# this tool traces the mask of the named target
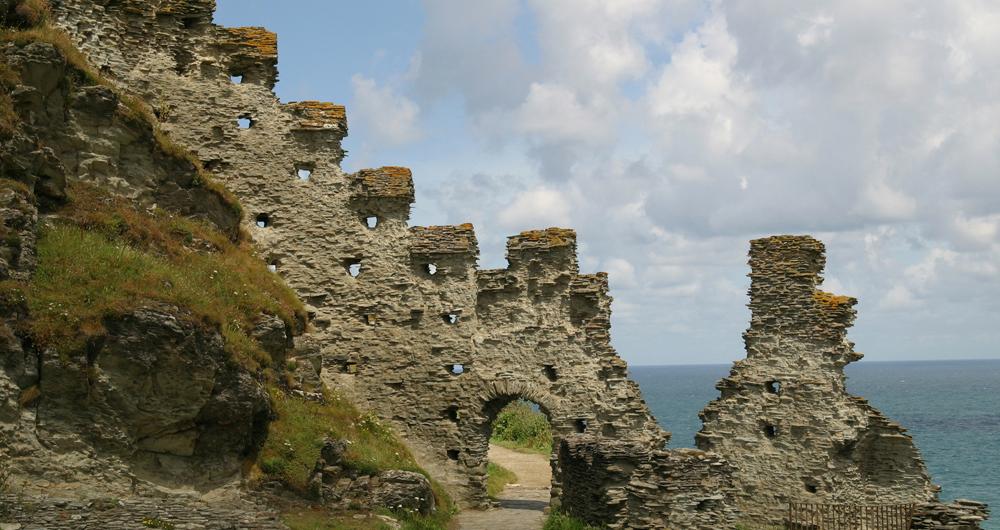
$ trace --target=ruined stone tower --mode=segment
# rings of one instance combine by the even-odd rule
[[[918,503],[933,499],[936,493],[920,455],[907,431],[859,398],[846,393],[844,366],[861,358],[845,335],[855,318],[856,299],[817,291],[825,263],[824,244],[808,236],[779,236],[752,241],[750,253],[751,279],[750,298],[751,326],[744,336],[748,357],[733,364],[732,373],[717,384],[722,396],[708,405],[701,414],[705,426],[697,435],[698,448],[722,454],[734,468],[740,507],[746,516],[780,522],[782,508],[789,501],[856,503]]]
[[[165,130],[198,155],[212,173],[238,196],[246,211],[244,222],[262,256],[311,306],[313,332],[304,338],[323,366],[324,379],[351,392],[352,398],[392,422],[426,469],[443,481],[464,505],[486,503],[484,482],[490,425],[497,411],[512,400],[526,398],[536,402],[547,414],[557,437],[579,432],[634,440],[646,447],[660,447],[670,436],[657,425],[609,341],[610,307],[606,274],[579,274],[574,231],[559,229],[525,232],[508,240],[508,269],[477,270],[478,249],[473,226],[408,227],[414,192],[410,171],[396,166],[345,173],[340,169],[347,126],[345,107],[323,102],[281,103],[272,91],[277,79],[277,37],[263,28],[224,28],[212,24],[214,0],[53,0],[57,20],[98,68],[152,105]],[[118,167],[94,163],[80,178],[103,181],[115,178]]]

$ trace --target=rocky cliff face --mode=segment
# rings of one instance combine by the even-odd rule
[[[239,481],[242,463],[262,443],[271,411],[261,376],[235,361],[220,330],[204,323],[186,307],[157,300],[135,300],[107,315],[79,346],[64,348],[42,344],[33,332],[32,295],[40,235],[61,221],[63,203],[71,202],[66,182],[86,182],[130,199],[141,208],[165,208],[178,215],[203,220],[230,237],[237,236],[240,208],[204,181],[195,162],[175,150],[142,115],[142,109],[129,108],[115,91],[99,82],[82,66],[74,63],[58,43],[13,40],[0,44],[0,58],[7,76],[3,84],[17,118],[0,145],[0,462],[25,492],[44,491],[48,494],[122,495],[162,488],[206,490]],[[256,329],[246,331],[278,361],[291,345],[291,328],[274,316],[262,316]],[[66,307],[67,327],[76,308]]]

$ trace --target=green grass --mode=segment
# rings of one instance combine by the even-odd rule
[[[104,319],[126,313],[152,300],[187,309],[195,323],[220,331],[232,359],[252,369],[272,364],[269,356],[248,334],[262,313],[277,315],[294,329],[301,329],[305,320],[303,307],[293,292],[243,245],[237,245],[207,225],[160,211],[150,213],[134,209],[126,200],[102,194],[89,186],[75,185],[70,189],[70,200],[58,213],[62,221],[41,230],[37,249],[38,265],[26,293],[32,316],[30,330],[37,343],[65,355],[81,349],[91,338],[104,335]]]
[[[600,530],[596,527],[590,526],[579,520],[567,515],[558,512],[554,512],[549,515],[544,524],[543,530]]]
[[[488,496],[495,499],[502,492],[506,485],[517,482],[518,478],[516,474],[508,469],[496,464],[489,462],[487,466],[487,490]]]
[[[406,470],[428,475],[416,462],[410,452],[388,427],[372,413],[362,413],[348,400],[337,392],[328,389],[324,390],[325,404],[288,395],[276,388],[271,389],[272,404],[276,417],[270,424],[267,440],[258,455],[254,475],[276,478],[292,490],[304,495],[308,493],[308,479],[320,454],[324,439],[328,437],[348,441],[348,446],[342,465],[363,474],[372,474],[391,469]],[[433,530],[446,528],[455,508],[449,496],[440,485],[431,478],[431,485],[437,500],[437,511],[433,514],[425,516],[400,512],[384,512],[400,521],[407,530]],[[357,521],[346,515],[304,511],[285,515],[292,529],[361,528],[380,528],[377,526],[349,526]]]
[[[552,437],[551,428],[544,414],[534,410],[527,401],[516,401],[501,410],[494,421],[491,442],[514,450],[547,455],[552,452]]]

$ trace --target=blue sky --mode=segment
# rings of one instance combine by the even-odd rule
[[[859,318],[850,336],[871,360],[1000,357],[1000,107],[1000,5],[986,1],[932,3],[896,0],[861,6],[849,0],[730,3],[689,0],[455,0],[340,2],[321,0],[218,0],[217,24],[263,25],[279,34],[279,97],[285,101],[316,99],[347,104],[350,126],[345,169],[400,164],[413,168],[418,196],[412,224],[474,223],[481,242],[481,267],[502,267],[504,237],[522,230],[555,225],[578,229],[583,271],[608,270],[615,300],[613,339],[623,357],[633,364],[727,362],[743,357],[741,333],[747,327],[745,259],[748,239],[776,233],[811,233],[828,243],[827,290],[859,297]]]

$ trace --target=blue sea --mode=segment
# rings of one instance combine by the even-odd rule
[[[850,393],[868,398],[871,404],[909,430],[925,458],[934,482],[942,486],[941,496],[943,500],[966,498],[990,503],[994,516],[983,528],[1000,530],[1000,360],[976,360],[970,361],[895,362],[857,362],[846,368]],[[693,366],[632,366],[629,373],[640,386],[648,404],[664,428],[672,432],[671,447],[694,447],[694,434],[701,426],[697,413],[711,400],[719,395],[713,384],[729,373],[730,365],[697,365]]]

